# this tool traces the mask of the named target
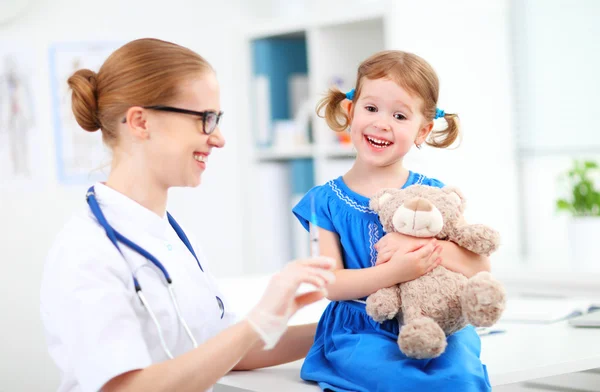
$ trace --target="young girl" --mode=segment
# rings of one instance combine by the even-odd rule
[[[441,264],[450,269],[468,276],[489,268],[489,261],[449,242],[407,237],[394,233],[385,235],[376,213],[369,208],[369,198],[383,188],[402,188],[415,184],[444,187],[442,182],[411,171],[403,166],[403,159],[414,144],[418,149],[424,143],[441,149],[455,142],[459,132],[457,117],[437,109],[439,85],[437,76],[429,64],[414,54],[397,51],[383,51],[363,61],[358,70],[356,88],[346,94],[337,90],[330,90],[317,109],[320,114],[324,108],[327,124],[337,132],[349,129],[357,157],[353,167],[345,174],[311,190],[292,210],[304,227],[308,229],[313,205],[319,228],[321,254],[336,259],[336,282],[327,286],[330,303],[320,320],[314,343],[302,367],[301,376],[304,380],[318,382],[323,390],[342,391],[491,391],[485,365],[480,362],[480,340],[473,327],[469,326],[448,337],[448,345],[441,357],[425,360],[410,359],[403,355],[397,344],[399,325],[395,319],[379,324],[366,314],[364,301],[367,296],[382,288],[417,278]],[[447,123],[445,130],[432,132],[434,120],[442,117]]]

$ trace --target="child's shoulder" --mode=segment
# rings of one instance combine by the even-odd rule
[[[314,186],[304,194],[293,208],[292,212],[299,220],[306,230],[309,230],[309,221],[314,220],[318,221],[317,226],[336,233],[334,222],[339,218],[338,214],[340,210],[336,195],[341,191],[336,183],[341,179],[337,178],[318,185]]]
[[[304,196],[305,199],[319,199],[323,202],[340,202],[355,209],[363,210],[368,209],[369,203],[368,198],[355,192],[347,186],[341,175],[323,183],[312,187]],[[445,186],[444,182],[436,178],[427,176],[423,174],[409,170],[409,175],[403,188],[413,185],[419,184],[442,188]]]
[[[313,185],[309,191],[307,192],[310,193],[315,193],[313,192],[322,193],[327,193],[331,191],[331,187],[330,183],[334,181],[336,179],[331,179],[319,184]]]
[[[409,173],[409,177],[404,187],[404,188],[411,185],[426,185],[434,187],[442,188],[446,185],[437,178],[429,177],[423,174],[411,171]]]
[[[316,204],[327,204],[331,210],[338,210],[348,208],[361,212],[366,213],[370,212],[369,205],[369,199],[355,192],[347,186],[342,176],[338,176],[323,183],[312,187],[303,197],[304,200],[314,200]]]
[[[338,176],[338,177],[330,179],[323,183],[313,186],[305,195],[312,195],[329,196],[334,195],[339,192],[340,185],[342,185],[343,181],[342,176]]]

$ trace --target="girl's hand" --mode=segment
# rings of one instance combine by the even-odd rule
[[[375,266],[389,261],[397,252],[403,255],[416,250],[428,243],[432,239],[428,238],[419,238],[405,235],[399,233],[393,232],[387,234],[376,243],[374,247],[378,253]]]
[[[441,262],[440,254],[442,249],[441,245],[437,243],[437,239],[433,239],[416,250],[405,254],[398,252],[393,255],[389,263],[396,263],[398,267],[398,271],[401,276],[400,282],[409,281],[417,278],[431,271],[438,266]]]

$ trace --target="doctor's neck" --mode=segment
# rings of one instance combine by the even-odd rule
[[[168,191],[168,187],[160,184],[152,174],[147,170],[135,164],[135,160],[131,159],[127,159],[119,162],[113,161],[111,172],[105,184],[107,186],[115,190],[131,199],[147,209],[155,213],[162,218],[166,213],[166,208]]]

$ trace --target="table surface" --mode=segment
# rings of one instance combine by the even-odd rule
[[[495,327],[505,329],[504,333],[482,336],[482,361],[487,367],[492,386],[503,385],[590,369],[600,368],[600,328],[574,328],[564,321],[545,324],[499,322]],[[287,364],[269,368],[240,372],[233,372],[221,379],[218,384],[254,391],[284,390],[292,392],[315,391],[321,390],[314,384],[304,382],[299,376],[302,360]],[[259,300],[268,277],[241,278],[222,281],[221,286],[236,309],[242,314]],[[290,321],[290,325],[317,322],[328,302],[326,299],[299,311]]]

